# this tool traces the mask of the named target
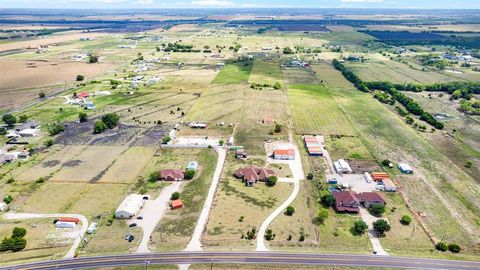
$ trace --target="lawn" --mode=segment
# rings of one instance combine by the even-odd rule
[[[274,61],[268,62],[258,60],[254,62],[252,70],[249,79],[250,83],[256,82],[261,84],[266,83],[273,85],[275,82],[279,82],[283,84],[283,74],[280,68],[280,64],[278,61]]]
[[[236,63],[229,63],[225,65],[222,69],[217,75],[212,82],[214,84],[237,84],[244,83],[248,82],[251,70],[252,70],[252,64],[248,62],[240,62]]]

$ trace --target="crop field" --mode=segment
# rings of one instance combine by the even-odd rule
[[[275,82],[279,82],[283,84],[283,74],[280,68],[279,62],[275,61],[270,62],[260,61],[255,61],[249,78],[250,83],[254,82],[259,83],[268,83],[273,85]]]
[[[212,82],[212,83],[217,84],[233,84],[244,83],[248,82],[251,70],[252,70],[252,64],[248,62],[240,62],[238,63],[230,63],[225,65]]]
[[[311,69],[302,67],[289,67],[283,69],[283,73],[285,78],[285,82],[288,84],[318,84],[319,82],[313,71]]]

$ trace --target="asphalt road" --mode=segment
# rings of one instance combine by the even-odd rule
[[[406,268],[427,269],[436,269],[467,270],[480,269],[480,262],[448,260],[386,256],[327,254],[263,252],[172,252],[168,253],[155,253],[137,254],[115,255],[56,260],[26,264],[15,266],[1,267],[0,270],[29,269],[40,269],[44,270],[49,269],[73,269],[129,266],[137,265],[176,264],[220,263],[225,264],[274,264],[293,265],[297,264],[312,265],[327,265],[348,266],[371,267]]]

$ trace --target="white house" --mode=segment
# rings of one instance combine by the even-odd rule
[[[143,205],[143,196],[136,194],[131,194],[126,197],[118,207],[115,212],[115,217],[119,219],[128,219],[136,215],[142,207]]]
[[[353,172],[349,164],[344,159],[340,159],[336,161],[335,160],[334,165],[335,169],[339,174],[346,173],[351,173]]]

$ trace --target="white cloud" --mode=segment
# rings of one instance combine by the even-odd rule
[[[231,1],[225,0],[196,0],[191,2],[193,6],[194,5],[199,6],[224,7],[230,7],[235,6],[235,3]]]
[[[141,5],[151,5],[155,3],[153,0],[138,0],[134,2],[134,4]]]
[[[384,1],[385,0],[341,0],[341,2],[348,3],[380,3]]]

